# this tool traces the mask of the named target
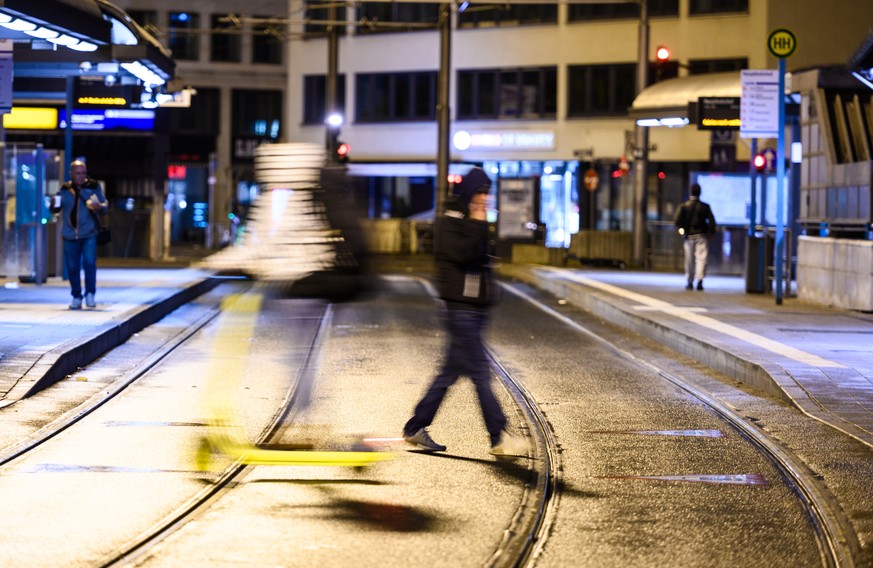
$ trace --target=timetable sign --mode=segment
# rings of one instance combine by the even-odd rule
[[[779,134],[779,70],[741,70],[740,133],[741,138],[777,138]]]

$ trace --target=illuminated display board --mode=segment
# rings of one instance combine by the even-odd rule
[[[3,115],[3,126],[7,129],[48,130],[52,130],[57,128],[58,120],[58,112],[56,108],[14,107],[13,107],[10,113]]]
[[[148,131],[154,129],[155,110],[103,109],[95,109],[91,110],[81,109],[73,109],[72,130],[84,130],[97,131],[120,130]],[[59,109],[59,128],[66,129],[66,109]]]

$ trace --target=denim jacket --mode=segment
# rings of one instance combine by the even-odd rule
[[[52,212],[61,212],[62,228],[62,237],[68,240],[89,238],[97,235],[100,229],[96,217],[106,215],[106,199],[97,181],[87,178],[78,191],[78,195],[74,190],[72,182],[67,182],[60,187],[58,193],[61,197],[61,208],[51,207]],[[104,204],[103,210],[93,212],[84,204],[92,195],[96,195],[97,199]],[[77,223],[73,225],[72,212],[76,208]]]

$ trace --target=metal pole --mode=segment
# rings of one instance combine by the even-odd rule
[[[775,300],[777,305],[781,305],[784,293],[783,286],[784,226],[783,210],[784,206],[785,147],[785,71],[785,58],[778,58],[778,79],[779,83],[778,92],[779,102],[778,109],[778,117],[777,162],[777,201],[776,224],[776,242],[774,259],[775,269]]]
[[[325,146],[330,160],[334,161],[338,158],[334,154],[333,144],[338,133],[338,128],[327,123],[327,119],[337,112],[338,49],[339,39],[338,27],[336,23],[337,14],[336,3],[331,1],[328,11],[328,19],[329,23],[326,29],[328,42],[327,55],[327,61],[325,113],[326,133]]]
[[[635,133],[633,193],[633,208],[632,212],[634,253],[634,263],[641,268],[646,266],[646,240],[647,189],[646,184],[647,177],[648,127],[635,125]],[[637,72],[637,96],[646,87],[648,72],[648,54],[649,32],[647,5],[647,0],[639,0],[640,6],[640,13]]]
[[[74,86],[75,76],[67,76],[66,81],[66,117],[65,140],[64,177],[64,181],[70,180],[70,162],[73,161],[73,130],[72,128],[73,114]]]
[[[752,238],[755,234],[756,218],[756,189],[758,176],[756,167],[754,164],[754,159],[757,154],[757,138],[752,138],[750,150],[751,155],[750,164],[750,175],[751,187],[748,236]]]
[[[440,32],[440,64],[438,76],[437,102],[436,111],[438,123],[437,148],[436,213],[440,214],[443,209],[443,205],[448,194],[449,144],[450,117],[449,106],[449,99],[451,64],[451,5],[443,2],[440,6],[439,28]]]

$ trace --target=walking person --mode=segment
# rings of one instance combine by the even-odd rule
[[[61,186],[52,203],[51,212],[61,213],[64,264],[70,285],[72,299],[69,308],[75,310],[81,309],[83,297],[80,273],[84,270],[85,285],[84,298],[86,307],[95,308],[97,241],[101,220],[97,217],[106,215],[108,204],[104,194],[98,182],[88,177],[86,165],[83,161],[77,159],[70,163],[70,180]]]
[[[526,456],[526,442],[507,433],[507,421],[491,387],[491,370],[486,356],[482,334],[487,323],[489,307],[495,302],[499,290],[493,278],[489,250],[489,226],[485,215],[491,181],[482,168],[474,168],[454,187],[453,196],[447,203],[445,212],[434,223],[434,252],[437,291],[443,302],[449,340],[442,369],[432,382],[402,431],[405,441],[427,451],[445,451],[447,447],[434,441],[427,430],[431,424],[449,388],[462,374],[470,377],[474,384],[490,440],[492,454],[499,456]]]
[[[693,290],[695,278],[697,282],[696,289],[702,291],[708,256],[709,243],[716,231],[717,225],[710,206],[706,203],[700,200],[701,188],[699,184],[693,183],[690,189],[690,197],[688,201],[682,203],[675,216],[675,224],[684,239],[684,250],[686,289]]]

